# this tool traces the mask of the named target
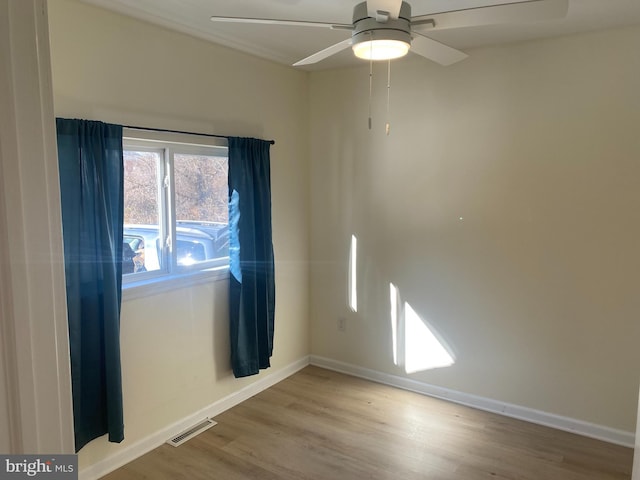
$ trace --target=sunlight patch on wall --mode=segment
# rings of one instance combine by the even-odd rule
[[[406,373],[414,373],[419,371],[450,366],[455,363],[455,359],[445,341],[441,339],[430,327],[428,323],[414,310],[408,302],[403,302],[400,291],[394,284],[389,283],[390,320],[393,360],[395,365],[403,367]]]
[[[357,298],[357,237],[352,234],[351,239],[349,262],[349,276],[348,280],[349,288],[348,296],[349,306],[353,312],[357,312],[358,307]]]
[[[398,321],[398,291],[394,284],[390,282],[390,313],[391,327],[392,337],[393,359],[395,365],[398,365],[398,356],[397,347],[398,337],[397,333]]]
[[[405,372],[410,373],[430,369],[451,366],[454,362],[453,358],[436,337],[428,326],[409,304],[405,302],[404,307],[405,331]]]

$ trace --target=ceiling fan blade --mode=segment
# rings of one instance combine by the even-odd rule
[[[259,18],[237,17],[211,16],[210,20],[214,22],[231,23],[259,24],[268,25],[304,26],[309,27],[316,27],[336,29],[346,29],[353,30],[353,25],[349,24],[345,24],[321,22],[301,21],[291,20],[273,19]]]
[[[413,34],[415,34],[412,41],[410,51],[442,65],[447,66],[462,60],[468,57],[466,53],[443,44],[414,31]]]
[[[424,28],[430,31],[454,28],[511,23],[519,23],[565,17],[567,13],[569,0],[525,0],[525,1],[471,8],[415,17],[411,19],[413,28],[421,28],[420,22],[424,22]],[[427,21],[433,19],[435,26],[429,25]]]
[[[313,64],[325,59],[345,49],[350,47],[352,44],[352,39],[350,38],[345,40],[324,49],[293,64],[293,66],[299,66]]]
[[[399,15],[402,3],[402,0],[367,0],[367,8],[368,16],[373,18],[377,18],[377,12],[380,11],[388,12],[391,19],[397,19]]]

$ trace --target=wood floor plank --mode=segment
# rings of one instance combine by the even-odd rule
[[[315,367],[307,368],[218,416],[217,425],[176,448],[164,445],[106,476],[105,480],[177,479],[266,480],[365,479],[498,480],[630,480],[633,453],[631,449],[474,409]]]

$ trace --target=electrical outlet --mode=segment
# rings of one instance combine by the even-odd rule
[[[337,324],[339,332],[340,331],[346,331],[346,318],[342,317],[341,316],[338,320]]]

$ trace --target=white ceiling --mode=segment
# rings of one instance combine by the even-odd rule
[[[210,22],[211,15],[300,20],[337,23],[351,23],[353,6],[361,0],[83,0],[83,1],[166,27],[284,64],[290,64],[350,36],[350,32],[319,28]],[[570,0],[567,18],[522,24],[474,27],[434,31],[429,36],[452,47],[465,50],[475,47],[564,35],[630,25],[640,25],[640,0]],[[410,0],[413,16],[497,3],[508,3],[514,0]],[[349,49],[318,64],[305,67],[307,71],[355,64],[362,61],[354,58]]]

